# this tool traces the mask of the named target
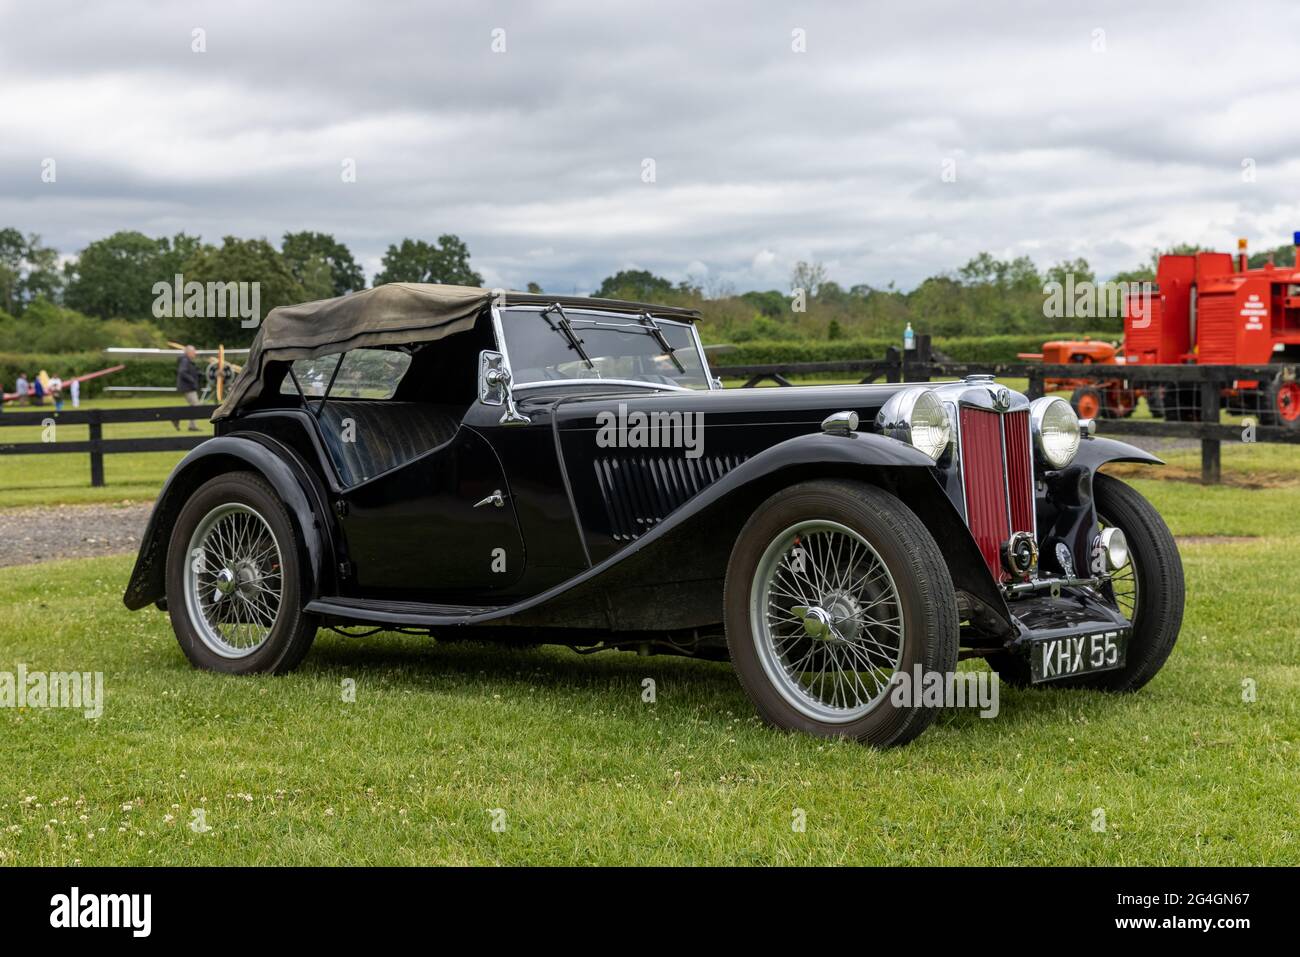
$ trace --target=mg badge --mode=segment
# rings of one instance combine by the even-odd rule
[[[1005,387],[1000,387],[993,393],[993,401],[996,408],[1000,411],[1005,411],[1009,409],[1011,402],[1011,392]]]

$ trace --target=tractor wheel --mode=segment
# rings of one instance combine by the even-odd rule
[[[1102,394],[1098,389],[1091,387],[1079,387],[1073,392],[1070,403],[1080,419],[1095,419],[1101,417],[1108,417],[1105,402]]]
[[[1300,430],[1300,382],[1292,381],[1283,381],[1278,377],[1264,391],[1263,411],[1261,415],[1261,424],[1277,425],[1294,430]]]
[[[1161,388],[1157,385],[1148,384],[1137,388],[1137,393],[1145,397],[1149,411],[1152,417],[1157,419],[1165,417]]]
[[[1102,416],[1108,418],[1126,418],[1131,416],[1135,409],[1137,401],[1136,393],[1119,385],[1112,385],[1104,392],[1105,400]]]
[[[1188,422],[1200,421],[1199,398],[1199,390],[1195,387],[1164,386],[1161,400],[1167,421]]]

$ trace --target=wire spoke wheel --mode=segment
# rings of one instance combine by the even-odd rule
[[[1139,604],[1137,559],[1130,547],[1128,564],[1111,575],[1110,584],[1115,603],[1120,612],[1131,622],[1136,620]],[[1099,530],[1120,526],[1098,513]]]
[[[774,687],[789,704],[810,718],[829,723],[849,723],[862,717],[886,697],[892,677],[901,665],[905,641],[901,601],[897,587],[883,559],[861,534],[846,526],[832,521],[804,521],[788,528],[771,541],[757,565],[751,588],[753,638],[763,667]]]
[[[199,522],[190,538],[184,584],[186,608],[192,625],[203,643],[216,655],[234,660],[252,655],[267,642],[279,616],[283,591],[283,569],[279,544],[267,520],[249,505],[228,502],[212,509]]]

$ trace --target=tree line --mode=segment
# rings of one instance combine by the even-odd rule
[[[0,351],[54,352],[99,349],[107,345],[158,346],[169,340],[246,345],[254,331],[224,319],[155,317],[155,284],[182,274],[186,282],[258,282],[262,315],[277,306],[342,295],[365,288],[368,279],[346,245],[327,232],[285,232],[278,248],[267,240],[225,236],[218,245],[184,233],[155,238],[136,231],[121,231],[92,243],[66,262],[37,236],[11,227],[0,229]],[[736,293],[724,284],[690,280],[675,282],[644,270],[624,270],[605,277],[593,295],[700,308],[706,340],[718,342],[851,339],[898,336],[909,322],[916,331],[941,336],[967,336],[1060,331],[1043,311],[1045,285],[1072,276],[1074,283],[1097,281],[1086,259],[1063,261],[1041,271],[1028,256],[1004,260],[982,252],[955,271],[929,277],[910,290],[861,284],[845,287],[830,278],[821,263],[800,262],[793,269],[788,288]],[[467,244],[454,234],[443,234],[434,241],[406,238],[389,246],[371,283],[419,282],[482,286],[482,276],[472,268]],[[1117,333],[1123,326],[1119,315],[1099,315],[1070,320],[1067,329]],[[1294,263],[1293,246],[1254,254],[1250,265]],[[1158,251],[1148,261],[1113,278],[1129,282],[1153,280]],[[1169,251],[1190,253],[1198,247],[1183,245]],[[542,292],[538,284],[528,283],[529,292]]]
[[[277,306],[343,295],[366,288],[366,276],[346,245],[327,233],[308,231],[285,233],[278,249],[270,241],[226,236],[218,245],[181,232],[172,237],[151,237],[137,231],[121,231],[91,243],[74,258],[61,265],[59,254],[34,234],[25,235],[11,227],[0,230],[0,351],[67,351],[102,347],[101,343],[150,346],[170,339],[243,345],[254,333],[224,319],[155,317],[155,284],[182,275],[186,282],[259,282],[262,314]],[[372,284],[406,281],[482,285],[482,276],[470,267],[468,246],[456,235],[444,234],[434,242],[410,238],[389,246]]]
[[[734,343],[898,338],[909,323],[915,331],[944,337],[1040,334],[1046,339],[1064,332],[1119,336],[1124,326],[1121,313],[1103,309],[1061,318],[1050,317],[1045,307],[1049,283],[1096,284],[1100,281],[1086,258],[1061,261],[1041,270],[1028,256],[1001,259],[983,251],[956,270],[928,277],[911,290],[862,283],[845,287],[830,278],[820,262],[798,262],[793,269],[787,288],[737,294],[724,286],[689,280],[677,283],[643,270],[626,270],[605,278],[595,295],[694,307],[703,311],[702,331],[706,341]],[[1159,257],[1165,253],[1187,254],[1205,250],[1193,244],[1178,244],[1166,250],[1153,250],[1146,261],[1105,281],[1111,283],[1154,282]],[[1295,246],[1285,245],[1251,254],[1248,265],[1256,269],[1271,261],[1280,266],[1295,265]]]

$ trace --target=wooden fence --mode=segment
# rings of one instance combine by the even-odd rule
[[[1129,418],[1104,418],[1097,421],[1098,434],[1142,436],[1195,440],[1201,443],[1203,482],[1214,484],[1221,480],[1221,444],[1225,441],[1248,441],[1300,443],[1300,428],[1252,423],[1251,427],[1222,423],[1221,394],[1241,382],[1269,382],[1279,375],[1296,379],[1298,372],[1296,365],[1275,364],[1260,366],[1187,365],[1130,365],[952,362],[932,353],[927,336],[917,336],[917,349],[904,351],[891,347],[882,359],[735,366],[717,365],[712,370],[715,376],[744,379],[743,387],[754,387],[766,381],[790,387],[792,378],[820,374],[860,376],[860,382],[926,382],[936,378],[959,378],[973,374],[990,374],[1007,378],[1027,378],[1029,398],[1042,397],[1049,379],[1070,379],[1101,383],[1117,380],[1127,388],[1170,387],[1195,398],[1194,421],[1136,420]]]
[[[57,412],[51,406],[42,411],[0,412],[0,428],[22,426],[53,427],[48,440],[34,442],[0,443],[0,455],[65,454],[89,454],[91,483],[95,487],[104,486],[104,455],[116,453],[190,450],[211,435],[180,433],[173,436],[137,438],[103,438],[104,424],[168,421],[176,423],[209,418],[217,406],[202,406],[176,406],[149,408],[69,410]],[[58,438],[58,430],[69,425],[87,425],[88,439],[66,441]]]

